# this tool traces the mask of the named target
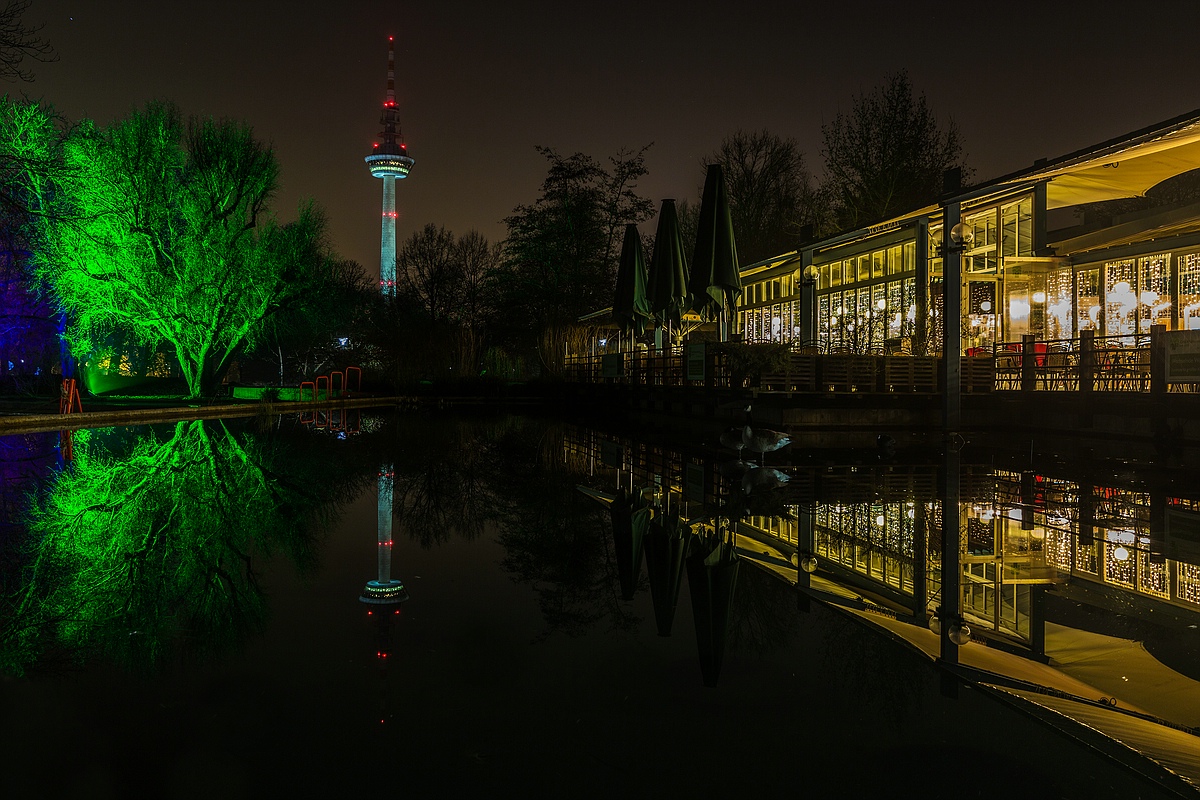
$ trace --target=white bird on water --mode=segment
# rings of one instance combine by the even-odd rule
[[[752,424],[752,406],[748,404],[745,408],[746,418],[746,423],[742,430],[742,439],[743,449],[750,452],[759,454],[761,462],[765,453],[772,452],[788,445],[791,441],[789,436],[781,432],[763,428],[754,428]]]

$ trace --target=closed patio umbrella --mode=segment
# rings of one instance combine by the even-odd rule
[[[727,639],[730,616],[740,563],[732,541],[726,541],[720,533],[693,540],[686,562],[689,589],[694,617],[699,657],[705,686],[710,687],[717,686]]]
[[[656,233],[655,244],[648,275],[648,292],[651,310],[657,318],[657,324],[666,327],[669,338],[671,325],[678,327],[687,308],[687,290],[688,274],[681,233],[674,200],[665,198],[662,202]]]
[[[633,600],[643,561],[643,540],[649,526],[652,512],[645,504],[640,493],[630,493],[623,486],[609,507],[612,525],[615,555],[623,600]]]
[[[613,307],[613,320],[623,333],[631,333],[635,336],[641,335],[645,330],[652,316],[647,291],[647,267],[640,237],[636,225],[627,223],[618,269]]]
[[[682,581],[684,560],[692,537],[690,527],[680,517],[678,508],[655,517],[650,524],[650,529],[644,540],[647,571],[655,613],[658,635],[670,636]]]
[[[727,307],[732,307],[742,292],[742,286],[726,186],[721,165],[713,164],[708,166],[699,215],[696,244],[694,250],[688,289],[690,307],[706,320],[720,319],[721,341],[728,339],[728,328],[725,315]]]

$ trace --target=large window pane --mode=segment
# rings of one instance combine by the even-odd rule
[[[1076,330],[1080,332],[1086,330],[1101,330],[1100,279],[1100,268],[1085,269],[1077,272],[1077,294],[1076,298],[1077,320]]]
[[[1047,339],[1066,339],[1073,338],[1071,291],[1072,285],[1072,271],[1068,268],[1055,270],[1048,275],[1045,294]],[[1035,295],[1034,302],[1039,299]]]
[[[1179,287],[1180,325],[1182,329],[1189,330],[1200,329],[1200,253],[1191,253],[1178,258],[1179,270]]]
[[[1104,326],[1105,336],[1123,336],[1135,333],[1136,314],[1138,303],[1136,284],[1137,280],[1136,263],[1132,258],[1105,264]]]
[[[1168,254],[1159,254],[1139,259],[1138,270],[1138,312],[1139,332],[1149,333],[1151,325],[1160,324],[1171,327],[1172,317],[1170,277],[1168,265],[1169,258]]]

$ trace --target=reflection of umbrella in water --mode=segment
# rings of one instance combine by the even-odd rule
[[[696,538],[686,561],[689,589],[695,623],[698,649],[705,686],[711,687],[717,685],[724,653],[732,604],[740,562],[732,541],[726,542],[721,534]]]
[[[657,319],[657,324],[666,326],[669,339],[671,325],[679,326],[687,303],[687,267],[674,199],[664,199],[662,203],[656,233],[655,244],[648,275],[648,291],[650,307]]]
[[[647,268],[640,236],[635,224],[627,224],[625,231],[623,246],[618,268],[613,309],[613,320],[623,332],[630,332],[635,336],[642,335],[652,315],[647,294]]]
[[[718,163],[708,166],[699,214],[696,245],[694,251],[688,288],[690,307],[706,320],[721,318],[721,341],[727,338],[726,308],[732,307],[742,293],[742,289],[731,215],[722,168]]]
[[[691,537],[690,527],[680,517],[678,508],[658,516],[650,523],[650,530],[645,539],[646,565],[655,612],[658,633],[661,637],[670,635],[682,580],[684,560]]]
[[[615,553],[623,600],[629,601],[633,599],[643,560],[643,541],[651,520],[651,509],[645,506],[640,494],[631,494],[623,486],[609,507],[612,524]]]

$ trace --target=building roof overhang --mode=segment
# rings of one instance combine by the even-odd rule
[[[1162,209],[1155,213],[1132,220],[1049,243],[1055,252],[1065,256],[1080,255],[1087,252],[1109,249],[1122,246],[1140,244],[1196,232],[1200,223],[1200,203],[1193,203],[1186,206]]]
[[[1149,189],[1164,180],[1200,167],[1200,109],[1076,152],[990,182],[992,186],[1018,182],[1047,181],[1047,208],[1051,209],[1101,201],[1142,196]]]

